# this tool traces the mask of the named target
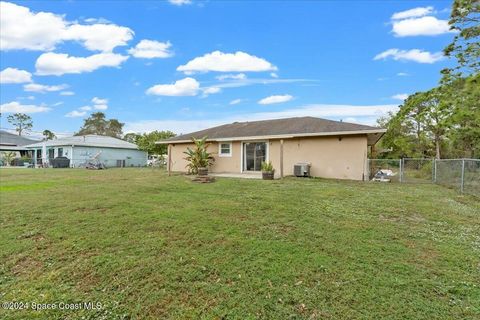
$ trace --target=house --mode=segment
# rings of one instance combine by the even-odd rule
[[[373,147],[387,130],[370,126],[309,117],[292,118],[246,122],[237,122],[174,137],[156,143],[163,144],[168,144],[168,155],[167,168],[171,171],[186,171],[185,149],[192,146],[191,137],[199,138],[207,136],[210,143],[209,151],[213,153],[215,161],[209,170],[214,173],[239,173],[260,172],[262,161],[271,161],[276,170],[275,177],[277,178],[294,174],[294,164],[302,162],[307,162],[311,164],[310,172],[311,176],[330,178],[360,180],[365,179],[368,147]]]
[[[13,158],[17,160],[11,162],[14,165],[23,165],[19,158],[24,157],[31,157],[31,152],[23,146],[34,143],[39,141],[20,136],[0,129],[0,165],[6,165],[4,160],[5,154],[13,152]]]
[[[128,142],[114,137],[95,135],[84,135],[82,136],[74,136],[44,141],[24,146],[26,148],[34,151],[34,163],[37,165],[53,159],[57,157],[65,157],[70,159],[70,167],[80,167],[93,159],[96,159],[107,167],[116,167],[147,166],[147,153],[138,149],[137,145]]]
[[[15,151],[13,152],[22,151],[26,151],[26,150],[23,146],[37,142],[39,141],[27,138],[26,137],[15,134],[2,130],[0,130],[0,151]]]

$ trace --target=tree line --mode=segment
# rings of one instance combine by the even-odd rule
[[[166,146],[164,145],[157,145],[156,141],[169,138],[175,136],[175,133],[168,131],[154,131],[142,134],[132,133],[123,134],[124,123],[122,123],[117,119],[107,119],[105,114],[102,112],[94,112],[86,119],[84,119],[84,123],[78,132],[74,133],[75,136],[84,135],[99,135],[115,137],[138,145],[139,149],[148,152],[148,154],[162,155],[167,153]],[[14,127],[19,136],[28,132],[30,132],[33,126],[33,120],[29,115],[21,113],[15,113],[7,117],[7,121]],[[56,138],[55,134],[49,130],[44,130],[42,133],[44,140],[51,140]]]
[[[398,113],[390,113],[377,121],[379,125],[388,129],[379,144],[380,153],[374,156],[385,158],[418,157],[452,158],[465,157],[480,158],[480,0],[455,0],[453,6],[449,22],[451,29],[457,31],[454,39],[444,50],[445,56],[455,58],[455,66],[441,71],[441,79],[438,86],[424,92],[418,92],[409,96],[400,107]]]

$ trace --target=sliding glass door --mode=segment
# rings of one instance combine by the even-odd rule
[[[243,143],[243,153],[244,157],[243,162],[243,171],[261,171],[261,166],[262,162],[266,161],[267,147],[266,142],[249,142],[247,143]]]

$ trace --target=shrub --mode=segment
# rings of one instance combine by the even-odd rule
[[[271,162],[271,161],[267,162],[262,162],[261,166],[261,170],[265,172],[271,172],[275,171]]]

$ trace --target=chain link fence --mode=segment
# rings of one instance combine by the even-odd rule
[[[438,160],[435,160],[434,181],[439,184],[455,188],[462,192],[480,196],[480,159],[442,159]]]
[[[434,159],[403,158],[405,159],[401,159],[402,163],[402,177],[401,182],[416,183],[432,183],[433,179]]]
[[[162,159],[152,159],[150,160],[145,157],[140,158],[132,157],[128,157],[121,159],[114,159],[101,157],[97,158],[87,157],[75,158],[71,159],[67,157],[47,158],[48,159],[25,157],[16,157],[8,154],[0,153],[0,167],[5,168],[82,168],[93,167],[102,168],[125,167],[142,167],[149,166],[160,167],[165,166],[165,161]]]
[[[367,168],[367,174],[369,181],[378,181],[408,183],[434,183],[453,188],[463,193],[467,193],[480,197],[480,159],[425,159],[406,158],[402,159],[368,159]]]

